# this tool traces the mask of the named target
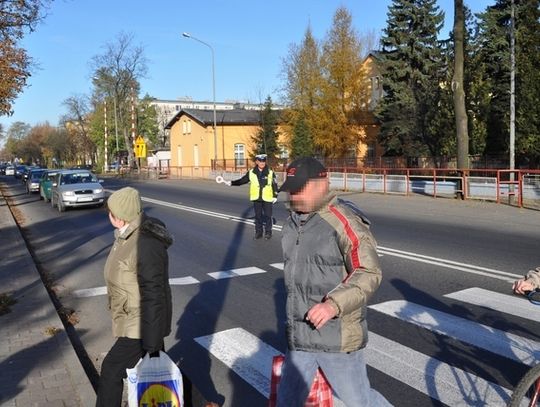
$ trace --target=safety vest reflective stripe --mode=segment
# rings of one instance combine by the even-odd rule
[[[253,201],[259,199],[260,190],[260,186],[258,177],[252,168],[249,173],[250,183],[250,200]],[[270,202],[272,201],[273,197],[272,181],[273,177],[273,171],[269,170],[268,174],[267,183],[262,190],[262,197],[263,201]]]

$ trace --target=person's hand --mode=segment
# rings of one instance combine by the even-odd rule
[[[520,294],[525,295],[529,292],[534,290],[535,286],[531,283],[525,279],[521,279],[514,282],[513,286],[513,290],[516,294]]]
[[[327,302],[317,304],[311,308],[308,312],[306,316],[306,320],[313,325],[315,329],[319,329],[324,326],[324,324],[337,315],[336,309],[328,302]]]
[[[274,197],[271,202],[273,204],[275,204],[277,201],[277,197]]]

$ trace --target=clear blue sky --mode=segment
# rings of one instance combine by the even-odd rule
[[[148,77],[141,81],[141,96],[147,93],[159,99],[173,99],[188,96],[196,100],[212,100],[211,54],[209,48],[193,40],[182,37],[181,32],[188,32],[213,46],[215,55],[216,101],[240,100],[258,103],[270,95],[277,101],[281,78],[282,59],[287,56],[290,43],[300,44],[309,23],[316,38],[322,40],[331,27],[333,15],[339,6],[345,6],[352,14],[354,27],[359,33],[374,31],[379,35],[386,23],[389,0],[218,0],[196,1],[164,0],[54,0],[45,20],[35,32],[26,36],[22,44],[41,67],[30,78],[29,85],[18,98],[14,106],[14,115],[10,117],[2,116],[0,122],[6,130],[13,121],[22,121],[32,125],[46,121],[56,126],[60,116],[65,113],[62,101],[74,94],[91,94],[91,80],[90,61],[93,56],[104,53],[104,44],[115,41],[120,32],[132,33],[135,45],[143,45],[148,61]],[[445,26],[441,33],[445,38],[451,29],[453,18],[453,0],[438,0],[438,5],[446,13]],[[474,13],[482,11],[496,0],[464,0]]]

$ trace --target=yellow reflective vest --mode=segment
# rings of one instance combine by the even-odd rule
[[[250,200],[253,201],[259,199],[260,192],[260,188],[259,179],[254,169],[249,170],[250,190]],[[271,202],[274,197],[273,194],[272,182],[274,175],[273,171],[269,169],[268,171],[267,182],[262,189],[262,200],[267,202]]]

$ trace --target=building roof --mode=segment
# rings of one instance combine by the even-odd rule
[[[261,122],[261,111],[241,109],[234,109],[230,110],[216,110],[216,125],[259,125]],[[182,109],[166,124],[165,129],[171,129],[174,124],[184,115],[185,115],[205,126],[212,126],[214,121],[214,110],[188,109]]]

